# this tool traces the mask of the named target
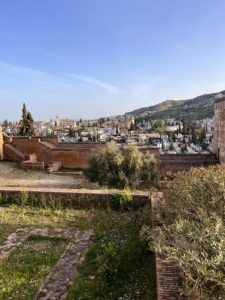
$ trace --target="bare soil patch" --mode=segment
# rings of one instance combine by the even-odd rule
[[[84,188],[86,187],[91,188],[91,184],[87,181],[83,175],[77,176],[69,175],[65,174],[49,174],[44,171],[36,171],[30,170],[26,171],[19,168],[19,164],[10,162],[0,162],[0,186],[9,187],[37,187],[60,188]]]

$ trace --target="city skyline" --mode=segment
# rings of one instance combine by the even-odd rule
[[[36,120],[53,118],[58,115],[63,117],[92,119],[103,116],[119,115],[140,107],[153,105],[168,99],[187,99],[207,93],[218,92],[225,89],[225,64],[223,58],[225,47],[224,37],[225,31],[225,22],[223,16],[225,3],[219,0],[213,1],[194,0],[186,2],[176,0],[172,1],[128,1],[108,0],[107,4],[100,0],[84,1],[53,1],[49,0],[34,2],[22,0],[18,6],[14,0],[0,3],[0,34],[1,38],[0,59],[0,86],[1,122],[5,119],[19,121],[23,101]]]

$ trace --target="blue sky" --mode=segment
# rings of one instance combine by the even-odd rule
[[[225,0],[93,0],[0,0],[0,102],[1,106],[0,120],[20,120],[22,103],[25,102],[36,120],[53,118],[57,116],[73,118],[91,118],[121,114],[136,108],[147,106],[169,99],[186,99],[205,93],[221,91],[225,88]]]

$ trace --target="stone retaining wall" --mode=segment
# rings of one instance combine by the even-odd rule
[[[0,162],[3,158],[3,135],[1,125],[0,128]]]
[[[105,209],[109,208],[115,209],[119,209],[119,203],[111,196],[114,194],[121,194],[121,191],[88,190],[68,189],[39,188],[28,188],[30,189],[22,188],[0,187],[0,191],[1,197],[4,201],[12,203],[24,204],[28,203],[35,206],[50,206],[56,208],[67,208],[65,207],[80,209],[92,209],[96,208]],[[143,192],[141,193],[131,193],[133,199],[129,205],[135,209],[146,205],[150,201],[148,193]]]

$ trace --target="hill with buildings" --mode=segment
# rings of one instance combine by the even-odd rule
[[[168,100],[153,106],[146,107],[135,110],[125,114],[128,115],[133,115],[137,118],[152,119],[152,120],[157,119],[164,119],[173,118],[179,120],[183,119],[192,120],[199,120],[207,118],[212,118],[214,114],[213,106],[217,95],[221,94],[225,95],[225,90],[219,93],[205,94],[192,99],[184,100]]]

